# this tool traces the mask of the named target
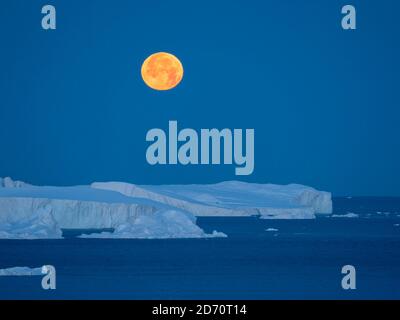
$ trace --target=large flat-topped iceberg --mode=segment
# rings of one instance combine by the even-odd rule
[[[247,183],[235,181],[231,181],[208,185],[169,185],[147,186],[137,185],[119,182],[101,182],[93,183],[92,188],[116,191],[126,196],[144,198],[159,202],[192,213],[197,216],[238,216],[261,215],[262,218],[299,219],[315,218],[315,213],[326,214],[332,213],[332,202],[330,193],[317,190],[313,188],[296,184],[285,185],[261,184]]]
[[[95,189],[88,186],[66,187],[41,187],[25,185],[17,188],[13,186],[0,188],[0,238],[7,239],[53,239],[62,238],[62,229],[114,229],[114,232],[90,235],[90,237],[113,238],[196,238],[225,236],[224,234],[216,232],[207,235],[196,223],[196,219],[193,214],[179,210],[159,202],[150,200],[124,196],[117,192]]]
[[[194,238],[226,236],[222,233],[214,232],[208,235],[197,225],[195,216],[245,216],[256,215],[268,219],[314,219],[316,213],[332,213],[331,194],[308,187],[294,184],[283,186],[268,184],[256,184],[233,181],[209,185],[174,185],[142,186],[120,182],[98,182],[88,186],[60,187],[39,187],[6,178],[0,180],[0,238],[23,239],[62,238],[62,229],[113,229],[114,231],[83,237],[120,238]]]

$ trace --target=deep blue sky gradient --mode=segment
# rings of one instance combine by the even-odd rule
[[[400,61],[400,2],[394,0],[352,1],[290,0],[273,1],[213,0],[194,1],[72,0],[14,0],[1,3],[0,11],[0,176],[10,176],[37,184],[66,185],[84,184],[100,180],[119,180],[145,184],[172,183],[207,183],[236,179],[233,166],[149,166],[145,158],[146,147],[145,136],[149,129],[157,127],[167,128],[168,120],[178,120],[180,128],[256,128],[255,170],[252,176],[240,178],[246,181],[284,184],[294,182],[309,185],[341,195],[400,195]],[[185,77],[180,86],[170,92],[157,92],[146,87],[140,77],[140,65],[148,55],[158,51],[170,52],[180,57],[185,69]],[[47,3],[56,5],[58,17],[56,31],[41,30],[41,7]],[[349,3],[356,5],[358,31],[341,30],[341,7]]]

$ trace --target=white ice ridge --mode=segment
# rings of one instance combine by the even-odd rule
[[[0,188],[19,188],[28,186],[30,185],[26,183],[21,181],[16,181],[12,180],[10,177],[1,178],[0,176]]]
[[[37,268],[21,267],[11,267],[13,268],[0,269],[0,276],[38,276],[43,275],[42,271],[42,267]]]
[[[114,233],[104,233],[98,237],[139,238],[195,238],[217,236],[225,236],[224,234],[215,232],[210,235],[205,233],[201,228],[196,225],[196,218],[190,213],[172,208],[164,204],[146,199],[127,197],[113,191],[97,190],[87,186],[65,187],[43,187],[28,186],[19,188],[0,188],[0,238],[7,239],[57,239],[62,238],[62,229],[102,229],[106,228],[115,229]]]
[[[120,182],[98,182],[91,184],[92,188],[119,192],[126,196],[143,198],[162,203],[193,214],[197,216],[242,216],[259,215],[265,219],[308,219],[315,218],[315,214],[332,214],[332,202],[330,193],[317,190],[313,188],[296,184],[285,185],[261,184],[247,183],[235,181],[230,181],[209,185],[157,185],[147,186],[137,185]]]

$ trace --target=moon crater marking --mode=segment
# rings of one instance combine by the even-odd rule
[[[181,81],[183,77],[183,67],[181,63],[178,58],[171,54],[163,52],[158,52],[148,57],[143,63],[141,71],[142,77],[145,83],[151,88],[157,90],[169,90],[177,86]]]

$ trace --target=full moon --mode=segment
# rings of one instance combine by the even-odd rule
[[[157,90],[169,90],[177,86],[181,81],[183,77],[183,67],[181,63],[178,58],[171,54],[163,52],[151,54],[144,62],[141,71],[142,77],[145,83],[151,88]]]

